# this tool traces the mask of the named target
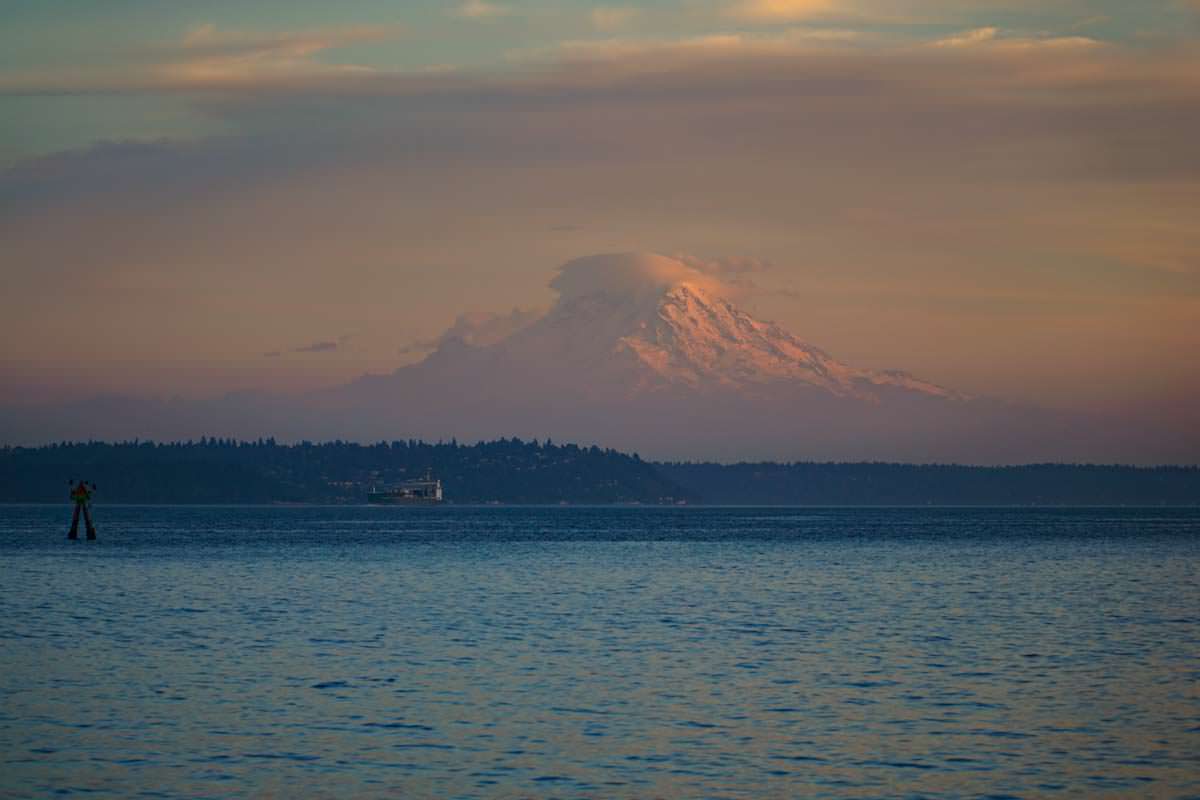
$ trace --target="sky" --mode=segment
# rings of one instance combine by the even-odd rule
[[[561,263],[593,253],[643,251],[756,265],[742,303],[850,365],[902,369],[965,392],[1057,408],[1116,413],[1128,420],[1175,418],[1182,430],[1200,420],[1200,3],[1195,0],[677,0],[600,4],[575,0],[264,2],[0,1],[0,403],[38,403],[110,392],[195,397],[252,389],[299,391],[409,364],[463,313],[543,309],[554,300],[549,284]]]

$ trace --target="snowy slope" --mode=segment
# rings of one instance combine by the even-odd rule
[[[534,365],[535,370],[584,381],[599,376],[622,385],[627,396],[682,387],[696,391],[730,390],[750,394],[770,393],[789,383],[818,388],[836,397],[876,403],[883,387],[950,399],[967,397],[899,371],[869,371],[847,366],[772,323],[758,321],[719,293],[720,283],[679,262],[657,255],[633,254],[582,259],[568,264],[556,286],[562,293],[560,300],[543,318],[492,348],[507,363]]]

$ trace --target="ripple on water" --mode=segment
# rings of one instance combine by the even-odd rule
[[[105,509],[104,548],[64,548],[58,509],[0,507],[0,795],[45,796],[57,792],[120,795],[155,786],[168,796],[565,796],[714,797],[913,795],[937,797],[1126,796],[1200,796],[1195,653],[1200,652],[1200,511],[651,509],[437,509],[416,517],[395,509]]]

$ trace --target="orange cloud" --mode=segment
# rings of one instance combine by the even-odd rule
[[[511,14],[510,8],[482,0],[466,0],[454,10],[453,14],[458,17],[477,21],[493,19]]]
[[[144,91],[149,92],[214,88],[311,85],[320,81],[373,74],[374,70],[363,66],[324,63],[314,57],[322,52],[360,43],[386,41],[402,35],[405,29],[397,25],[334,27],[303,31],[266,33],[251,31],[221,29],[209,23],[192,28],[178,41],[153,46],[130,64],[109,69],[77,69],[0,76],[0,91],[16,92],[29,91]]]
[[[743,0],[728,8],[727,13],[733,16],[751,20],[766,21],[793,21],[810,18],[831,12],[836,8],[833,0]]]
[[[591,10],[589,18],[593,27],[598,30],[608,32],[614,31],[626,27],[642,13],[639,8],[627,7],[599,6]]]

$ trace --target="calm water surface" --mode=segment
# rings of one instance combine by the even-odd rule
[[[935,797],[1200,797],[1200,512],[1192,510],[401,508],[96,507],[100,542],[66,542],[69,507],[0,507],[0,797],[72,794],[210,797]]]

